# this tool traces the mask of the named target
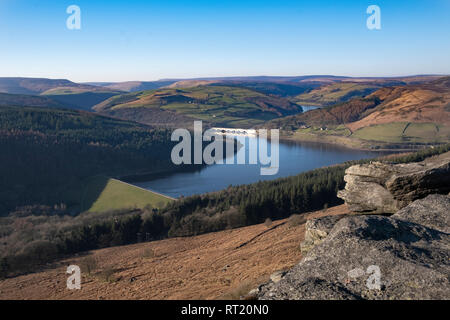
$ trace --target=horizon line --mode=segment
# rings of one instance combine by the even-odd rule
[[[438,74],[433,73],[429,74],[420,74],[379,76],[349,76],[345,75],[323,74],[315,74],[293,75],[288,76],[278,75],[259,75],[213,76],[186,78],[160,78],[156,80],[133,80],[111,81],[76,81],[70,80],[70,77],[62,78],[22,76],[0,76],[0,79],[29,79],[52,80],[65,80],[80,84],[99,83],[119,83],[142,82],[155,82],[172,81],[207,80],[230,80],[258,78],[275,78],[286,79],[305,78],[324,77],[322,78],[330,77],[339,78],[362,79],[379,79],[400,78],[423,77],[442,76],[440,77],[450,76],[450,74]]]

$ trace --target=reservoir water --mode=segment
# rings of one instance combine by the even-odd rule
[[[216,164],[204,167],[200,170],[193,172],[185,172],[163,175],[161,175],[149,181],[132,183],[135,185],[176,198],[183,196],[187,196],[209,192],[222,190],[231,185],[237,185],[248,184],[264,180],[269,180],[298,174],[313,169],[340,163],[351,160],[356,160],[367,158],[376,157],[379,153],[368,151],[354,150],[333,145],[316,143],[292,143],[280,142],[279,147],[279,170],[276,175],[264,176],[260,175],[260,165],[240,164]],[[234,157],[236,162],[236,158],[245,153],[248,162],[248,156],[250,148],[249,139],[259,139],[255,137],[250,137],[238,136],[237,139],[246,147],[242,147]],[[270,150],[270,143],[268,143],[268,150]]]

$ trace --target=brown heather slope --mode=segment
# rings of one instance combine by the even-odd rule
[[[426,123],[432,122],[446,125],[450,125],[450,112],[449,108],[450,100],[450,77],[446,77],[427,84],[406,86],[407,87],[396,87],[382,88],[366,98],[378,98],[383,102],[378,106],[369,114],[360,120],[346,125],[350,130],[355,131],[360,128],[372,125],[396,122],[403,122]]]
[[[326,126],[345,125],[353,131],[363,127],[376,124],[396,122],[432,122],[444,124],[450,124],[450,110],[448,106],[450,103],[450,77],[446,77],[425,84],[401,86],[397,86],[382,88],[363,98],[357,98],[326,108],[317,109],[304,113],[272,120],[267,123],[270,127],[281,127],[284,125],[304,124],[312,126]]]
[[[425,83],[403,85],[382,88],[363,98],[355,98],[345,102],[295,115],[271,120],[258,127],[275,128],[282,128],[283,139],[317,141],[341,144],[351,147],[366,149],[381,148],[381,149],[402,148],[406,149],[428,144],[440,144],[450,142],[450,77],[444,77]]]
[[[301,258],[299,244],[304,238],[304,224],[292,226],[284,220],[274,222],[269,228],[264,224],[185,238],[177,238],[93,251],[90,255],[97,260],[99,270],[90,275],[83,274],[81,290],[70,291],[66,287],[66,267],[71,264],[80,265],[85,257],[75,257],[61,261],[43,271],[0,281],[0,299],[206,299],[237,298],[268,279],[273,272],[287,269],[295,265]],[[348,213],[346,206],[344,205],[304,215],[307,219],[322,216]],[[105,272],[114,269],[111,282],[105,280]],[[148,252],[155,252],[153,256]]]
[[[360,119],[362,114],[375,108],[380,102],[378,98],[372,97],[370,99],[366,98],[355,98],[347,102],[338,104],[332,107],[315,109],[304,113],[271,120],[260,126],[262,128],[279,128],[284,129],[291,127],[298,129],[301,125],[314,126],[336,126],[349,123]]]
[[[310,105],[327,106],[347,101],[353,98],[366,96],[388,84],[382,83],[378,83],[366,82],[368,83],[360,82],[338,82],[320,86],[320,87],[309,92],[301,94],[292,99],[293,101],[301,105]]]

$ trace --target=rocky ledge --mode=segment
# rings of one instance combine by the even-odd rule
[[[449,231],[450,199],[449,195],[430,195],[423,199],[415,201],[390,217],[375,215],[352,215],[339,219],[320,220],[309,223],[309,227],[314,229],[313,233],[321,229],[328,234],[317,243],[311,245],[307,254],[301,262],[287,273],[277,282],[272,281],[259,287],[254,293],[260,299],[450,299],[450,236]],[[334,227],[329,225],[335,223]]]
[[[346,184],[345,190],[339,191],[338,196],[344,200],[348,206],[350,211],[361,213],[372,213],[376,214],[391,213],[395,213],[406,206],[413,201],[424,197],[430,194],[447,194],[450,190],[450,151],[439,156],[429,158],[421,162],[395,165],[378,162],[373,162],[369,164],[357,165],[351,167],[347,169],[345,178]]]
[[[346,215],[337,215],[335,216],[327,216],[319,218],[311,219],[306,222],[305,231],[305,240],[301,243],[300,248],[303,255],[304,255],[309,251],[315,246],[321,243],[327,237],[329,233],[337,222]]]

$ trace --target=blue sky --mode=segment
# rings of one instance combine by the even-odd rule
[[[163,78],[185,78],[218,76],[330,74],[356,76],[390,76],[420,74],[450,74],[450,0],[329,1],[282,1],[213,0],[205,1],[155,1],[33,0],[0,0],[0,76],[14,76],[66,78],[76,81],[107,81],[152,80]],[[66,25],[66,8],[73,3],[81,8],[81,30],[67,30]],[[374,3],[381,8],[381,30],[368,30],[366,26],[366,8]]]

